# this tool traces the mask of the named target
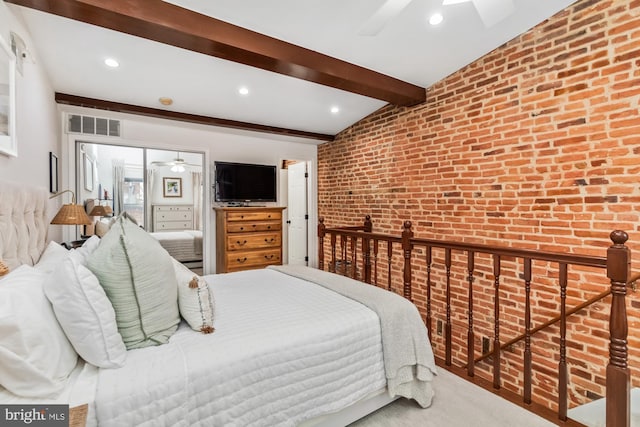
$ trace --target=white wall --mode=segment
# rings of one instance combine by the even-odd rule
[[[0,180],[7,180],[49,188],[49,151],[57,154],[59,158],[61,153],[59,119],[54,98],[54,91],[42,63],[38,60],[37,49],[32,42],[30,36],[15,7],[10,7],[4,2],[0,2],[0,35],[6,43],[10,44],[10,32],[15,32],[23,39],[31,56],[24,61],[23,74],[16,73],[16,108],[18,157],[10,157],[0,154]],[[49,202],[49,217],[53,218],[65,195]],[[62,235],[61,226],[49,226],[49,238],[59,241]],[[63,203],[70,203],[66,198]],[[65,189],[61,184],[60,189]]]
[[[310,178],[311,178],[309,233],[309,243],[311,259],[311,265],[315,265],[315,250],[317,243],[315,232],[317,220],[317,142],[297,138],[243,131],[230,130],[208,126],[145,117],[71,106],[60,106],[66,158],[74,159],[76,141],[97,142],[120,145],[201,152],[205,153],[205,199],[204,204],[208,209],[209,215],[205,217],[204,231],[208,237],[208,247],[205,247],[205,272],[213,272],[215,268],[215,214],[212,209],[211,175],[213,163],[218,160],[222,161],[281,165],[283,159],[308,160],[311,164]],[[67,134],[64,125],[67,113],[90,115],[121,120],[121,138]],[[75,172],[73,165],[69,165],[63,177],[64,183],[75,183]],[[285,206],[287,199],[278,194],[278,205]]]

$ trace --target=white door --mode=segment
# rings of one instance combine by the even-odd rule
[[[288,204],[287,208],[288,212],[288,263],[295,265],[307,265],[307,224],[308,220],[307,211],[307,173],[306,162],[301,161],[288,166]]]

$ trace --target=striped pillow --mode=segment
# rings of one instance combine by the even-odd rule
[[[166,343],[177,328],[180,321],[177,296],[177,283],[170,256],[152,236],[121,215],[110,230],[102,239],[97,249],[90,255],[87,266],[96,276],[112,304],[115,311],[118,328],[127,349],[146,347]]]

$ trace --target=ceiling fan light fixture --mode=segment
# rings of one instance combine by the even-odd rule
[[[180,164],[176,164],[170,168],[171,171],[177,173],[181,173],[185,171],[185,167],[184,166]]]

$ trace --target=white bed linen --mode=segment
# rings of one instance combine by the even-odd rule
[[[85,363],[82,359],[78,359],[78,362],[74,369],[69,376],[64,389],[58,395],[49,397],[41,398],[23,397],[15,395],[4,388],[0,386],[0,403],[5,404],[68,404],[72,407],[88,404],[88,419],[94,418],[94,401],[99,369],[92,365]],[[88,426],[93,424],[88,422]]]
[[[184,323],[166,345],[129,351],[125,367],[100,370],[96,401],[96,413],[100,425],[112,426],[134,425],[209,426],[293,426],[309,418],[339,410],[386,385],[383,361],[379,320],[374,312],[359,303],[316,285],[270,270],[252,270],[206,277],[216,298],[215,333],[206,335],[194,332]]]
[[[149,234],[158,240],[163,248],[173,257],[177,260],[182,262],[202,260],[202,231],[196,230],[184,230],[182,231],[153,232]]]

